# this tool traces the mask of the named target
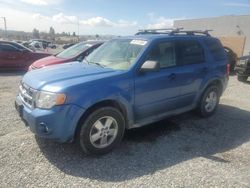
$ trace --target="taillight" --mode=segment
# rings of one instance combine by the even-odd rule
[[[230,74],[230,64],[227,64],[227,68],[226,69],[228,77]]]

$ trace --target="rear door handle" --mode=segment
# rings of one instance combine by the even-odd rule
[[[176,74],[175,73],[171,73],[168,77],[170,80],[174,80],[176,78]]]

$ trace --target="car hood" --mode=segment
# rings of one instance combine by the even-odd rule
[[[106,77],[112,76],[120,73],[121,71],[105,68],[95,65],[89,65],[85,63],[73,62],[52,66],[46,68],[34,70],[29,72],[25,74],[22,81],[27,85],[34,89],[49,91],[54,92],[58,92],[63,90],[68,87],[80,84],[94,80],[102,79]]]
[[[70,61],[70,59],[64,59],[56,57],[57,56],[50,55],[50,56],[40,59],[36,61],[31,65],[36,68],[41,68],[45,66],[56,64],[64,63],[65,62]]]
[[[245,55],[247,56],[243,56],[238,59],[242,60],[248,60],[246,59],[250,60],[250,55]]]

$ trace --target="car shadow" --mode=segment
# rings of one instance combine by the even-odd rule
[[[148,126],[127,131],[122,143],[112,152],[106,155],[99,157],[87,156],[81,153],[76,144],[61,144],[50,141],[37,138],[36,139],[40,149],[50,163],[65,173],[73,176],[93,179],[96,180],[116,182],[132,179],[145,175],[149,175],[161,170],[194,158],[201,157],[220,163],[230,163],[230,157],[225,158],[214,155],[220,153],[233,149],[250,140],[250,112],[232,106],[220,105],[218,110],[214,116],[206,119],[200,118],[191,113],[187,113],[180,115],[152,124]]]
[[[243,83],[247,84],[250,84],[250,81],[248,80],[245,82]]]
[[[0,76],[4,77],[3,76],[9,77],[7,76],[22,76],[28,71],[8,71],[0,70]]]

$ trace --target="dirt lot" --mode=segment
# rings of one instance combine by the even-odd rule
[[[60,144],[36,138],[20,120],[14,109],[14,100],[21,75],[0,73],[0,105],[1,109],[0,116],[0,187],[158,187],[162,186],[167,187],[250,187],[250,83],[241,83],[231,76],[228,88],[221,99],[221,103],[217,113],[212,118],[202,119],[190,113],[185,114],[162,121],[146,127],[130,131],[126,135],[121,145],[114,152],[99,158],[88,157],[80,153],[74,144]]]

